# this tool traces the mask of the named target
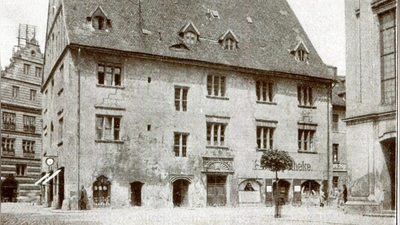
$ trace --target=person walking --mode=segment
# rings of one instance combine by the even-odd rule
[[[86,210],[87,208],[88,200],[87,193],[84,187],[84,185],[81,186],[80,196],[79,205],[81,210]]]
[[[346,185],[343,185],[343,193],[342,191],[343,195],[343,202],[346,203],[347,201],[347,194],[348,194]]]

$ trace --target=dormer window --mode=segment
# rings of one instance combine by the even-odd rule
[[[90,23],[91,22],[92,27],[96,30],[105,30],[107,31],[110,27],[111,29],[111,23],[104,11],[101,7],[98,7],[92,14],[91,12],[91,16],[87,17],[87,19]]]
[[[187,45],[192,45],[196,43],[198,41],[200,34],[199,32],[192,22],[191,22],[187,24],[179,31],[179,35]]]
[[[238,44],[238,39],[234,33],[230,30],[228,30],[219,38],[219,42],[221,43],[223,49],[232,50],[236,49]]]
[[[308,62],[308,57],[309,51],[308,49],[303,42],[304,41],[300,41],[296,46],[291,52],[292,55],[294,55],[296,60],[300,62]]]

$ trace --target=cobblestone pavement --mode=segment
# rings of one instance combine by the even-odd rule
[[[344,224],[383,225],[389,225],[396,224],[395,218],[383,217],[367,217],[359,215],[352,215],[346,214],[341,210],[336,208],[304,207],[295,207],[287,206],[282,208],[282,218],[274,218],[274,207],[258,207],[234,208],[230,207],[214,208],[184,208],[156,209],[140,208],[136,207],[120,209],[98,209],[82,211],[70,211],[52,210],[41,206],[25,204],[11,203],[5,204],[1,204],[2,224],[105,224],[171,224],[175,225],[182,224],[191,224],[195,225],[212,224],[238,224],[242,225],[253,224],[319,224],[331,224],[340,225]]]

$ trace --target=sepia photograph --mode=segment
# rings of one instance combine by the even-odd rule
[[[0,0],[1,128],[1,225],[139,224],[150,225],[178,224],[203,225],[292,224],[397,225],[398,188],[397,41],[397,0],[90,0]]]

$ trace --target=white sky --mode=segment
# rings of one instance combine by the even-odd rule
[[[345,33],[344,10],[344,0],[287,0],[298,18],[324,63],[338,67],[338,75],[345,75]],[[1,66],[3,68],[9,65],[13,46],[17,44],[18,24],[23,23],[37,26],[37,37],[43,53],[45,41],[48,0],[1,0],[0,13],[0,44]]]

